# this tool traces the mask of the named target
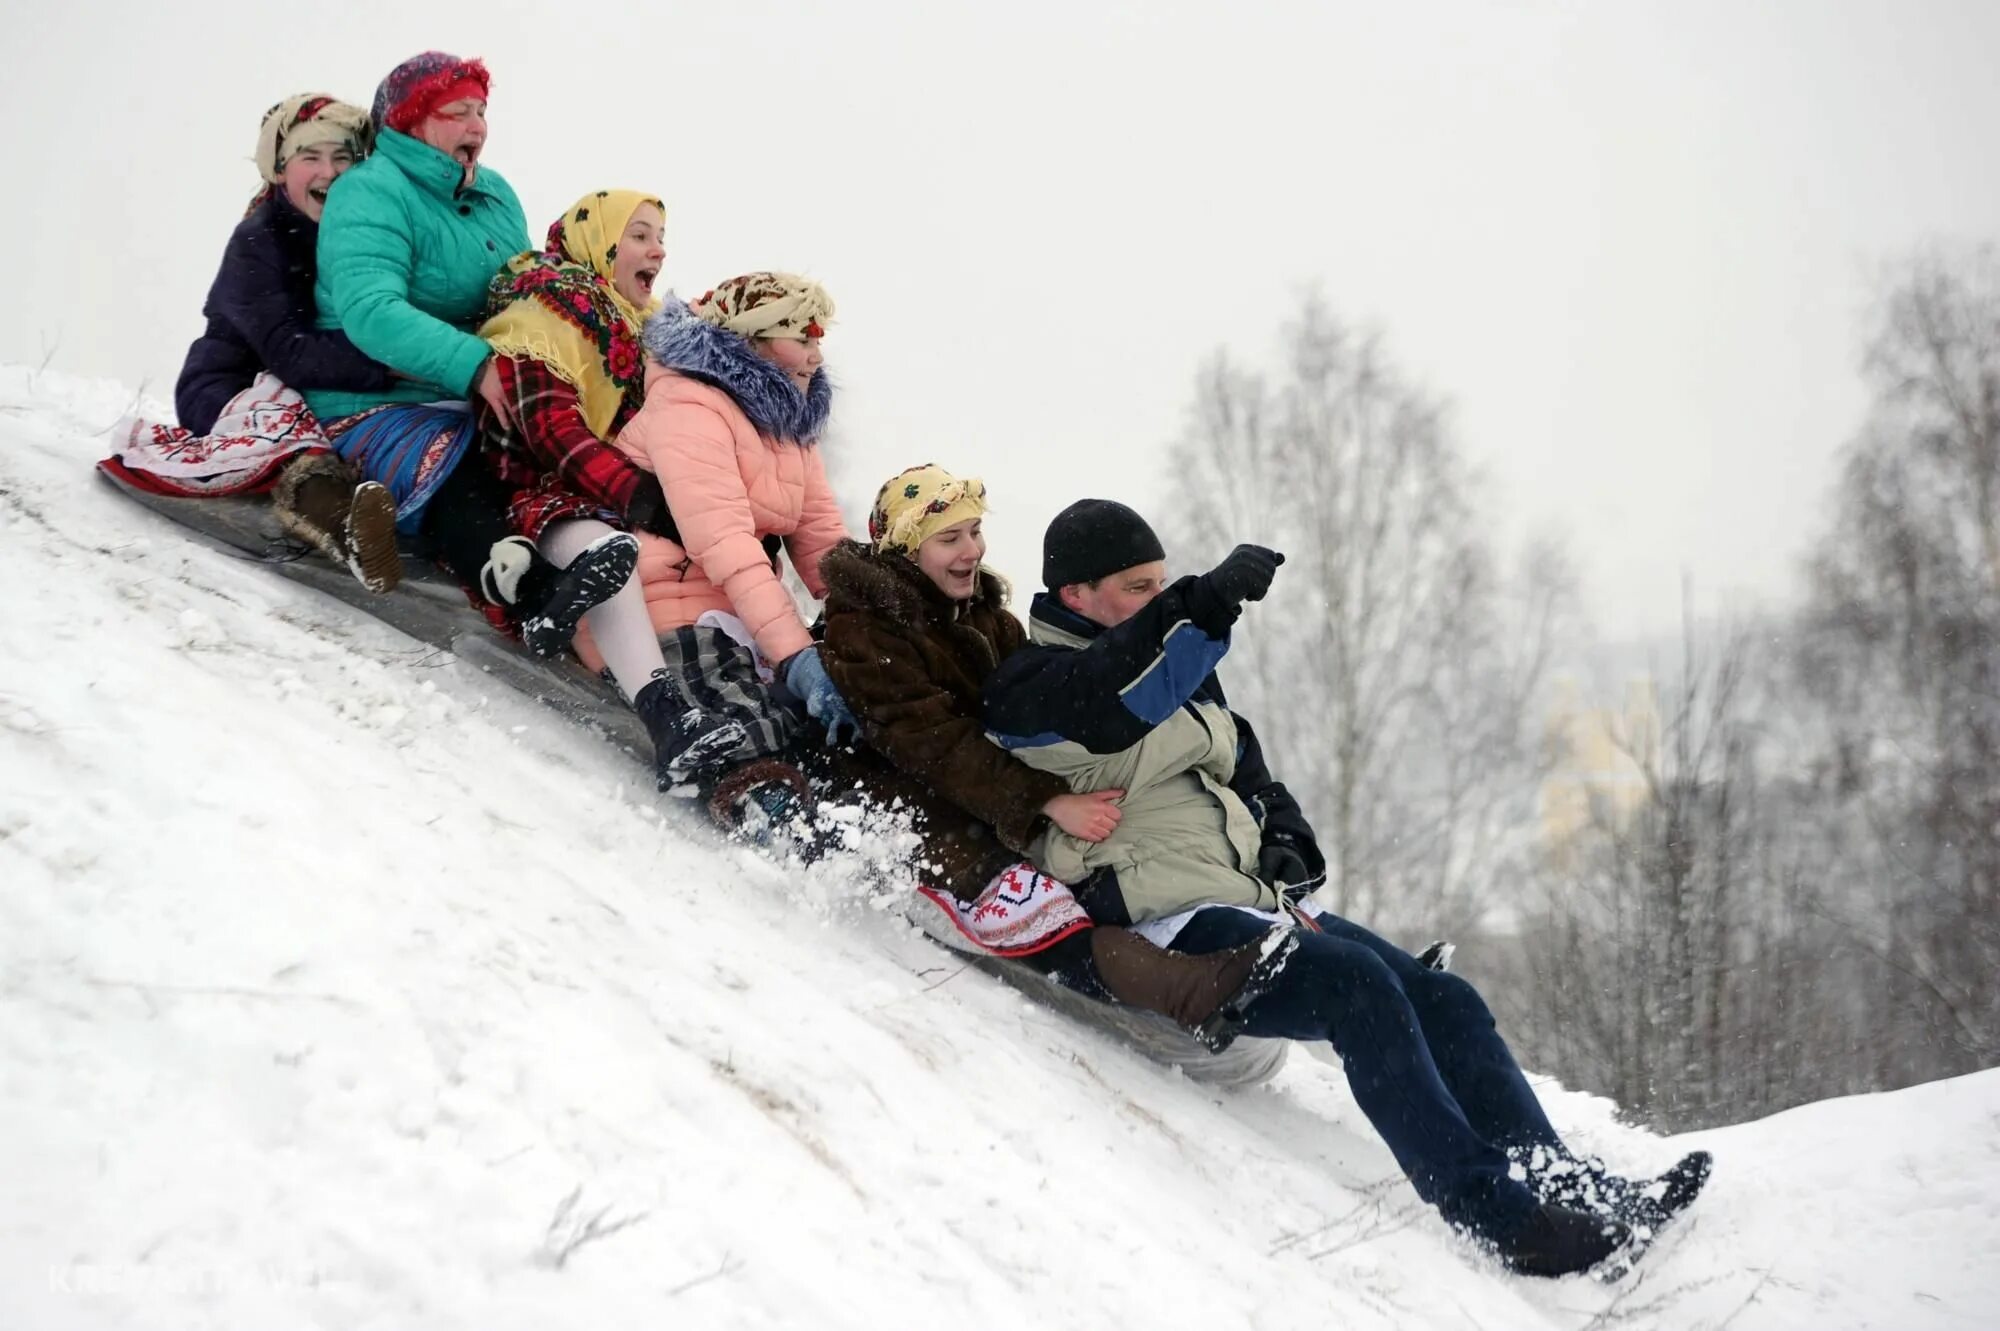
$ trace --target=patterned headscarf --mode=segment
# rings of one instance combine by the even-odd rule
[[[293,155],[307,148],[333,144],[345,145],[357,161],[365,156],[373,138],[367,112],[322,93],[310,93],[293,96],[271,107],[261,119],[255,161],[264,185],[252,198],[246,210],[246,216],[269,198],[282,178],[283,169]]]
[[[761,270],[727,280],[689,304],[694,314],[704,321],[748,338],[783,338],[801,340],[824,336],[824,324],[831,321],[835,309],[830,297],[821,285],[799,275]]]
[[[293,155],[306,148],[333,144],[346,146],[357,160],[365,155],[372,135],[368,114],[360,108],[339,101],[324,93],[310,93],[293,96],[271,107],[261,120],[255,159],[262,180],[275,184],[281,180],[283,169]]]
[[[658,300],[638,311],[611,286],[618,243],[637,208],[648,203],[665,212],[660,199],[634,191],[616,190],[587,194],[550,225],[544,250],[526,252],[509,261],[489,286],[486,321],[478,332],[499,355],[528,357],[542,362],[577,391],[586,425],[601,439],[610,440],[621,406],[639,407],[643,399],[645,359],[637,336],[645,318],[660,306]]]
[[[985,483],[977,478],[958,478],[935,464],[927,464],[907,469],[881,486],[870,514],[869,533],[876,550],[914,555],[919,546],[939,531],[984,514],[987,508]]]
[[[401,63],[377,87],[370,112],[376,129],[389,128],[408,134],[438,107],[463,97],[487,98],[490,87],[490,73],[480,59],[464,60],[444,52],[426,51]]]

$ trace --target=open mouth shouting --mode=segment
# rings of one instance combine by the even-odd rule
[[[637,270],[634,275],[634,280],[645,293],[650,295],[659,273],[659,269],[647,267]]]

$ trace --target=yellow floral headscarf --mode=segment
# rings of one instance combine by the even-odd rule
[[[637,406],[643,397],[644,357],[638,338],[644,319],[658,308],[658,300],[638,310],[613,288],[611,280],[619,242],[635,211],[646,203],[666,212],[660,199],[634,191],[610,190],[585,195],[551,225],[543,251],[516,255],[495,278],[488,292],[488,316],[478,333],[499,355],[536,359],[577,390],[585,423],[601,440],[611,438],[621,405]]]

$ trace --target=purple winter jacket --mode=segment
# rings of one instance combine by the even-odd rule
[[[267,368],[293,390],[334,389],[370,392],[387,389],[391,372],[359,351],[341,331],[316,329],[314,293],[318,223],[304,216],[279,188],[236,226],[204,306],[208,328],[191,346],[176,384],[175,401],[179,424],[199,435],[211,431],[224,406]]]

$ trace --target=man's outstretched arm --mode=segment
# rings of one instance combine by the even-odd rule
[[[1068,739],[1094,753],[1116,753],[1138,742],[1190,700],[1205,683],[1229,648],[1229,633],[1245,600],[1261,599],[1282,556],[1256,547],[1241,546],[1209,573],[1180,578],[1124,623],[1105,629],[1083,649],[1059,651],[1025,651],[1003,662],[984,688],[987,731],[1005,747],[1024,747]]]

